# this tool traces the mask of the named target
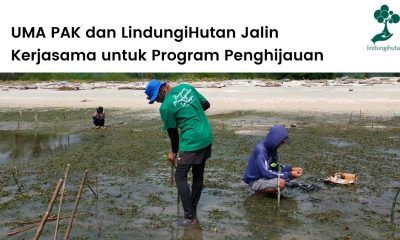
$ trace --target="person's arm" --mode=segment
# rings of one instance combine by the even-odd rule
[[[266,160],[266,155],[262,153],[259,153],[256,160],[257,162],[257,167],[263,177],[264,178],[269,179],[278,178],[278,174],[281,179],[289,179],[292,177],[292,173],[290,172],[281,172],[279,175],[278,172],[274,171],[269,168],[267,158]]]
[[[278,164],[280,165],[282,170],[280,171],[283,172],[291,172],[292,170],[292,166],[288,165],[287,166],[281,163]]]
[[[199,101],[203,109],[203,111],[205,111],[210,108],[210,104],[208,100],[193,87],[192,88],[192,89],[196,94]]]
[[[171,146],[172,150],[173,151],[168,154],[168,159],[173,165],[175,162],[176,157],[179,149],[179,135],[176,120],[175,113],[170,110],[172,109],[167,107],[169,106],[164,106],[163,104],[160,108],[160,112],[162,120],[164,124],[164,130],[167,130],[169,136],[171,141]]]
[[[179,149],[179,135],[178,128],[171,128],[167,129],[167,130],[171,143],[171,147],[172,153],[178,153]]]

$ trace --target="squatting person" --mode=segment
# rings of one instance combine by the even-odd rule
[[[153,79],[147,85],[145,92],[150,105],[155,101],[161,103],[160,109],[160,113],[164,126],[164,130],[167,130],[171,143],[172,150],[168,155],[168,159],[172,164],[176,164],[175,179],[184,210],[184,218],[178,222],[178,226],[189,226],[197,223],[197,207],[201,194],[203,186],[203,178],[206,161],[211,155],[211,148],[213,139],[211,126],[209,120],[204,112],[210,107],[210,103],[194,88],[188,84],[182,83],[174,87],[170,86],[167,82],[163,82]],[[192,169],[193,179],[191,192],[190,190],[187,178],[190,169]],[[179,136],[178,127],[181,131]]]
[[[249,159],[243,177],[244,182],[248,184],[252,191],[259,193],[265,193],[267,194],[276,193],[278,189],[278,174],[279,176],[279,188],[282,190],[285,186],[286,182],[299,177],[302,175],[303,171],[300,167],[296,167],[286,166],[278,162],[278,148],[288,142],[288,132],[284,126],[280,125],[276,125],[271,128],[264,141],[257,144],[254,149],[252,154]],[[279,173],[279,167],[281,168]]]
[[[105,112],[102,106],[99,106],[93,114],[92,119],[93,117],[93,122],[96,127],[97,128],[104,127],[105,121]]]

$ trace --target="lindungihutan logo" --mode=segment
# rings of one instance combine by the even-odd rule
[[[374,44],[379,41],[385,41],[389,39],[393,36],[393,34],[389,32],[388,25],[389,24],[395,24],[399,22],[400,20],[400,16],[392,11],[391,11],[387,5],[382,5],[379,9],[374,12],[374,16],[376,20],[380,23],[384,24],[384,28],[382,32],[378,34],[375,35],[371,40]]]

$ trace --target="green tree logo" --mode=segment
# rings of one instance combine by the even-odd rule
[[[384,28],[382,32],[374,36],[371,40],[374,44],[379,41],[385,41],[392,37],[393,34],[389,32],[387,25],[390,24],[395,24],[399,22],[400,18],[398,14],[394,14],[393,11],[389,11],[389,7],[386,5],[382,5],[379,9],[374,12],[374,16],[377,21],[384,24]]]

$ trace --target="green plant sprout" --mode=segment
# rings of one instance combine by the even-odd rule
[[[278,206],[280,203],[280,188],[279,184],[280,180],[281,166],[277,161],[276,163],[272,163],[269,165],[273,168],[274,168],[278,167],[278,171],[277,186],[278,195],[277,198]]]
[[[387,25],[388,23],[391,24],[395,24],[399,22],[400,21],[400,17],[398,14],[394,14],[393,11],[390,11],[388,6],[386,5],[382,5],[379,9],[374,12],[374,16],[377,21],[384,24],[384,28],[382,32],[378,34],[375,35],[371,40],[374,44],[379,41],[385,41],[391,38],[393,34],[389,32]]]

